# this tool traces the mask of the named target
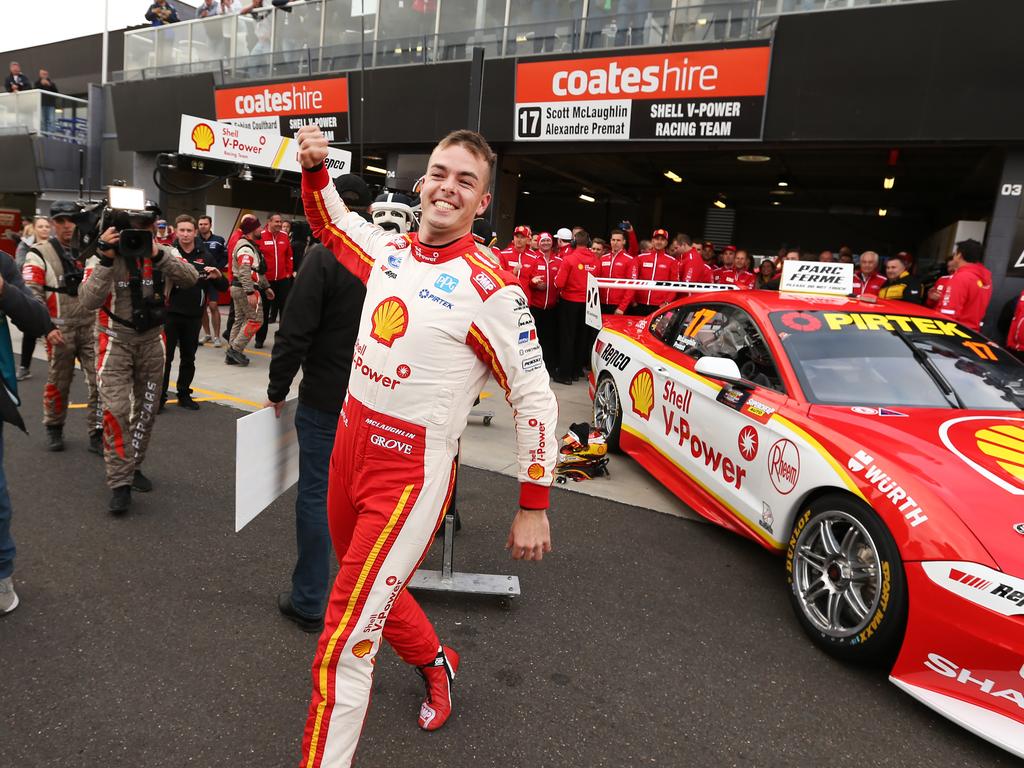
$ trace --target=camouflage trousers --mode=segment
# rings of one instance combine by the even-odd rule
[[[165,358],[165,344],[162,334],[145,338],[114,338],[101,330],[97,336],[97,381],[103,417],[104,456],[108,488],[115,488],[131,484],[134,472],[143,462],[159,407]]]
[[[233,302],[234,314],[234,322],[230,334],[230,346],[237,352],[243,352],[251,339],[261,327],[263,316],[260,302],[254,309],[250,304],[244,289],[238,286],[231,286],[230,293]]]
[[[43,395],[43,424],[48,427],[64,426],[67,416],[69,392],[78,359],[85,375],[88,394],[87,430],[90,434],[101,429],[102,425],[98,412],[98,398],[96,380],[95,337],[93,324],[66,326],[60,328],[65,344],[55,345],[47,343],[48,364],[48,376]]]

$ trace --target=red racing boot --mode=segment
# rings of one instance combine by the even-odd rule
[[[440,646],[435,660],[429,664],[417,668],[426,683],[426,697],[421,706],[418,722],[420,728],[427,731],[434,731],[442,727],[449,718],[452,712],[451,683],[455,676],[459,665],[459,655],[450,647]]]

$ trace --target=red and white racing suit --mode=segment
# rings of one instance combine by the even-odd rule
[[[877,296],[882,287],[885,285],[886,277],[880,273],[874,273],[870,276],[865,276],[861,271],[855,271],[853,281],[853,290],[852,295],[857,296],[868,295]]]
[[[525,295],[515,278],[499,269],[490,251],[476,245],[470,233],[442,249],[422,245],[415,234],[401,235],[382,229],[345,208],[326,170],[303,171],[302,191],[305,213],[313,231],[347,269],[367,284],[347,396],[341,413],[330,471],[327,517],[341,568],[331,594],[313,667],[313,693],[303,743],[302,767],[350,766],[368,706],[374,661],[383,636],[405,662],[419,667],[433,662],[440,647],[436,633],[405,586],[427,552],[453,490],[455,454],[471,408],[491,374],[505,391],[513,410],[517,435],[521,508],[546,509],[558,447],[555,431],[557,410]]]

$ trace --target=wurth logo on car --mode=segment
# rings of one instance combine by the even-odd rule
[[[874,464],[874,460],[872,456],[859,449],[855,455],[848,460],[848,468],[856,474],[863,473],[863,478],[885,496],[914,528],[928,520],[917,503],[896,481]]]
[[[947,590],[969,601],[1006,616],[1024,616],[1024,580],[977,563],[940,561],[921,562],[921,567],[932,581]]]

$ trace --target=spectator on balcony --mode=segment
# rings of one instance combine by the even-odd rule
[[[220,15],[232,15],[240,12],[240,6],[235,3],[235,0],[221,0],[220,5]]]
[[[167,0],[155,0],[155,2],[151,3],[145,15],[145,19],[150,22],[152,26],[160,26],[179,22],[179,18],[176,10]]]
[[[5,89],[8,93],[29,90],[31,87],[30,80],[22,73],[18,62],[12,61],[9,66],[10,72],[5,81]]]
[[[42,128],[44,132],[52,132],[56,129],[55,110],[56,106],[55,99],[47,94],[41,95],[41,103],[43,123]],[[38,90],[47,91],[53,93],[60,93],[54,82],[50,79],[48,71],[44,69],[40,69],[38,78],[33,87]]]
[[[216,1],[218,0],[204,0],[197,8],[196,18],[205,18],[215,16],[221,14],[221,4]]]

